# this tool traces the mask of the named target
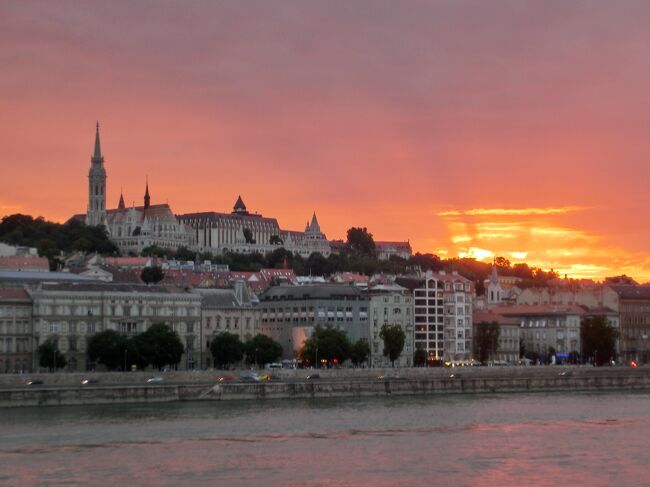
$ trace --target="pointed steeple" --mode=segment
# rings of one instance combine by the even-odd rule
[[[245,205],[240,195],[238,198],[233,208],[233,213],[247,214],[248,213]]]
[[[103,163],[104,159],[102,155],[101,156],[100,141],[99,128],[99,124],[97,121],[96,128],[96,133],[94,149],[94,153],[91,159],[93,161],[91,162]]]
[[[145,210],[150,208],[150,198],[148,186],[148,175],[147,177],[146,184],[146,188],[144,198],[144,208]]]
[[[125,209],[125,203],[124,201],[122,189],[121,190],[120,197],[118,205],[118,209],[123,210],[121,209]]]
[[[312,222],[308,224],[307,231],[311,233],[320,233],[320,227],[315,213],[314,211],[311,221]]]

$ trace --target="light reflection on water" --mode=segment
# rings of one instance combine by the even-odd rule
[[[518,485],[522,486],[595,485],[643,485],[650,471],[647,465],[650,433],[650,393],[609,394],[516,394],[242,402],[218,402],[0,409],[0,484],[5,485],[317,485]]]

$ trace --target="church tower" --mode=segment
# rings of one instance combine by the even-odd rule
[[[100,147],[99,124],[97,121],[94,153],[91,159],[91,166],[89,171],[88,204],[86,224],[91,225],[98,225],[103,223],[106,215],[106,172],[104,166],[104,159],[101,153]]]

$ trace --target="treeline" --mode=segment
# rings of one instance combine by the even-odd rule
[[[95,252],[105,255],[113,255],[118,253],[118,248],[109,240],[106,230],[103,226],[87,226],[83,221],[71,220],[63,224],[46,221],[43,217],[34,218],[28,215],[16,214],[1,218],[0,224],[0,241],[16,246],[35,247],[40,255],[48,258],[51,270],[56,270],[62,263],[59,257],[63,253],[78,251],[90,253]]]
[[[290,268],[298,275],[330,276],[335,273],[347,271],[363,274],[368,276],[381,273],[390,274],[409,274],[416,270],[437,272],[442,270],[455,271],[475,283],[478,294],[483,294],[483,281],[491,274],[493,264],[497,267],[500,276],[515,276],[521,278],[520,287],[544,286],[549,280],[559,277],[556,272],[528,266],[525,262],[513,264],[505,257],[497,257],[492,264],[468,258],[441,259],[437,256],[429,253],[423,254],[417,253],[407,259],[392,255],[389,260],[382,260],[378,258],[373,237],[365,228],[351,228],[348,232],[348,236],[340,252],[326,257],[315,252],[306,258],[280,247],[265,255],[258,253],[248,254],[226,253],[222,255],[214,255],[210,253],[196,253],[182,247],[175,251],[154,247],[144,249],[143,254],[188,261],[202,262],[208,260],[215,264],[227,264],[232,271],[249,271],[256,272],[263,268]]]
[[[258,271],[263,268],[290,268],[298,275],[330,276],[335,273],[346,271],[370,275],[381,273],[392,274],[407,274],[417,269],[437,271],[444,270],[455,271],[476,283],[478,293],[482,293],[483,281],[491,274],[492,264],[466,258],[441,259],[437,256],[429,253],[423,254],[418,253],[406,259],[394,255],[388,260],[380,260],[377,256],[375,243],[372,235],[366,228],[352,227],[348,231],[340,252],[327,257],[315,253],[306,258],[280,247],[265,255],[257,253],[249,254],[226,253],[222,255],[214,255],[208,252],[196,253],[182,246],[175,251],[154,246],[145,248],[141,255],[154,255],[162,258],[201,262],[209,260],[214,264],[227,264],[232,271]],[[62,263],[59,255],[75,251],[94,252],[104,255],[119,255],[119,250],[109,239],[105,226],[87,226],[83,221],[71,220],[62,224],[47,221],[41,217],[35,218],[28,215],[16,214],[3,217],[0,223],[0,241],[10,244],[37,248],[40,255],[48,258],[51,270],[56,270]],[[502,257],[497,257],[494,262],[500,275],[521,277],[521,287],[542,286],[550,279],[558,277],[557,273],[529,266],[525,263],[513,263]]]

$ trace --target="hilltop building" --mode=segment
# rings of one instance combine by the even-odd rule
[[[89,225],[97,225],[102,224],[106,227],[109,237],[118,247],[123,254],[132,253],[136,254],[141,252],[143,248],[154,245],[160,247],[174,250],[181,246],[189,247],[190,243],[190,234],[181,223],[177,220],[168,204],[152,204],[147,180],[142,206],[134,206],[126,207],[122,193],[117,208],[106,210],[106,182],[107,176],[100,144],[99,123],[96,128],[94,152],[91,158],[91,166],[89,171],[88,206],[86,215],[74,215],[73,219],[83,220]]]
[[[276,219],[249,212],[239,195],[231,213],[207,212],[183,214],[177,217],[187,228],[191,229],[194,248],[201,252],[210,252],[217,255],[229,252],[247,254],[256,252],[263,254],[281,247],[305,257],[317,252],[327,257],[331,252],[328,240],[321,230],[315,212],[303,232],[286,230],[281,229]]]

